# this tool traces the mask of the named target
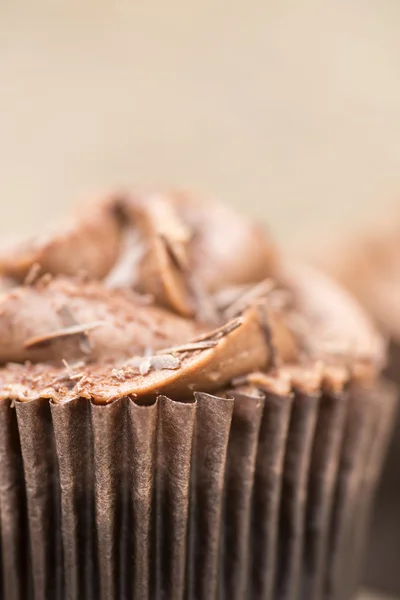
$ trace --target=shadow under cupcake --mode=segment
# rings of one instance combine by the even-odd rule
[[[86,206],[76,220],[60,233],[13,245],[0,253],[3,292],[0,298],[0,467],[0,509],[3,599],[200,599],[349,599],[357,588],[370,511],[394,415],[394,393],[380,376],[385,360],[385,344],[356,304],[329,280],[312,269],[283,261],[262,229],[220,207],[203,204],[183,193],[148,195],[112,195]]]

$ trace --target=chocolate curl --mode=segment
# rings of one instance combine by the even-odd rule
[[[86,400],[78,399],[62,405],[51,404],[51,413],[53,421],[61,494],[61,526],[66,600],[71,600],[79,597],[83,600],[94,600],[98,598],[95,558],[95,546],[94,533],[95,529],[93,471],[94,466],[91,425],[90,420],[90,405]]]
[[[156,531],[155,590],[153,594],[157,599],[164,596],[170,600],[183,600],[185,591],[186,563],[190,489],[190,479],[192,448],[196,407],[194,402],[186,404],[175,402],[162,395],[159,399],[159,420],[157,446],[156,507]]]
[[[232,600],[240,600],[248,597],[250,587],[249,576],[251,560],[251,520],[252,500],[259,435],[264,405],[264,396],[254,397],[237,392],[233,392],[234,404],[228,447],[226,471],[226,483],[224,517],[224,550],[222,569],[222,576],[224,580],[220,597]]]
[[[321,396],[311,460],[308,493],[305,540],[303,591],[303,597],[309,600],[319,600],[321,597],[327,565],[327,557],[331,516],[337,475],[339,464],[345,419],[348,401],[347,394],[326,392]]]
[[[277,563],[279,511],[281,492],[284,459],[292,404],[292,397],[290,393],[282,395],[274,394],[265,390],[264,409],[260,429],[255,471],[253,501],[252,534],[252,553],[253,559],[251,573],[252,592],[249,596],[255,600],[272,600]]]
[[[276,586],[276,595],[282,600],[295,600],[300,596],[304,543],[308,480],[310,468],[311,455],[318,410],[319,394],[297,391],[294,397],[288,435],[283,474],[279,526],[278,566]]]
[[[60,529],[60,486],[53,428],[49,403],[46,399],[33,402],[15,404],[21,445],[26,492],[33,593],[35,598],[52,598],[59,599],[63,598],[63,568]]]
[[[202,393],[195,393],[197,405],[192,464],[191,499],[188,551],[188,600],[206,600],[217,597],[218,585],[218,573],[220,561],[223,496],[228,441],[234,401],[227,398],[218,398]]]
[[[21,450],[15,409],[11,405],[10,401],[2,400],[0,404],[0,505],[1,539],[2,589],[4,597],[11,600],[25,600],[28,596],[28,590],[31,584],[29,569],[29,545],[27,531],[25,486]]]

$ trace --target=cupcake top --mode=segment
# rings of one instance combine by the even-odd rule
[[[295,386],[312,394],[325,386],[338,391],[353,380],[372,381],[379,375],[386,355],[383,340],[354,301],[326,277],[308,267],[283,260],[269,237],[260,227],[218,205],[208,205],[185,193],[142,195],[115,194],[85,204],[71,223],[58,233],[7,245],[0,252],[0,397],[25,401],[40,397],[62,402],[81,396],[103,404],[128,394],[145,402],[160,393],[188,402],[195,391],[222,393],[231,386],[244,386],[286,394]]]

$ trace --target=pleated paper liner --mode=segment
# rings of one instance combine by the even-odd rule
[[[95,405],[83,399],[58,405],[41,399],[24,403],[0,402],[0,487],[2,600],[148,600],[298,600],[343,600],[351,597],[357,584],[369,516],[395,406],[394,394],[385,388],[369,389],[353,386],[345,392],[324,391],[307,394],[300,390],[259,394],[233,393],[231,398],[198,393],[185,403],[161,397],[144,407],[125,397],[107,405]]]
[[[400,447],[400,411],[398,411],[396,420],[394,422],[394,431],[381,477],[381,482],[374,505],[370,538],[371,542],[368,547],[365,563],[363,578],[367,584],[391,596],[400,596],[400,513],[399,509],[400,503],[400,469],[399,465]],[[400,344],[392,339],[389,349],[389,362],[386,375],[397,386],[398,394],[400,389]]]

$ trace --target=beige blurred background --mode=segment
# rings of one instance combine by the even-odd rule
[[[292,252],[318,254],[341,236],[350,234],[354,227],[374,223],[400,202],[400,3],[396,0],[255,0],[222,2],[173,0],[121,1],[70,0],[65,2],[0,3],[0,237],[10,232],[32,232],[63,214],[70,203],[85,195],[117,185],[183,184],[223,199],[265,221]]]
[[[64,2],[0,3],[0,199],[0,235],[8,231],[32,231],[63,213],[68,205],[86,194],[118,184],[184,184],[219,197],[264,219],[291,250],[314,253],[335,237],[352,230],[354,223],[372,223],[383,209],[400,197],[400,4],[395,0],[269,0],[231,0],[223,3],[151,0],[145,1],[71,0]]]

